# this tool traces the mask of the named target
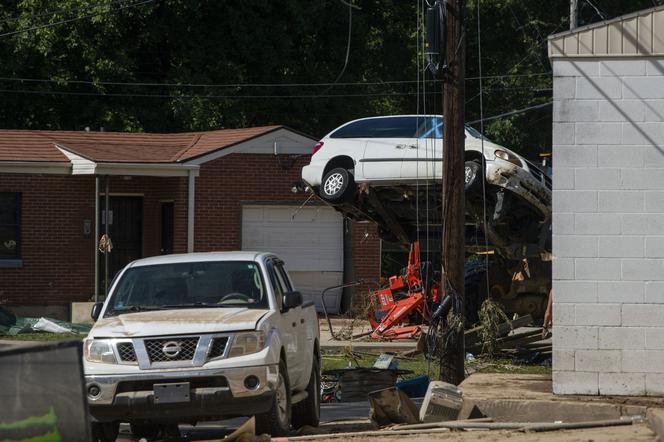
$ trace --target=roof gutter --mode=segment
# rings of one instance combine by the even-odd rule
[[[57,174],[68,175],[72,173],[72,165],[68,162],[27,161],[0,161],[0,173],[25,174]]]

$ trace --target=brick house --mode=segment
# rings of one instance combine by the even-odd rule
[[[18,314],[41,315],[68,318],[70,303],[87,301],[104,295],[107,266],[109,279],[130,260],[160,254],[228,250],[267,250],[276,252],[284,258],[298,288],[307,296],[314,297],[325,287],[359,278],[376,280],[380,270],[380,245],[372,226],[350,223],[333,210],[312,199],[302,206],[308,195],[291,191],[317,140],[282,126],[270,126],[194,133],[168,134],[0,130],[0,305],[9,306]],[[107,228],[113,245],[106,267],[106,257],[97,250],[98,240]],[[107,188],[109,207],[105,209]]]
[[[553,117],[553,299],[554,311],[553,372],[554,392],[562,394],[641,395],[664,395],[664,210],[664,7],[660,6],[549,37],[549,54],[552,63],[554,104]]]

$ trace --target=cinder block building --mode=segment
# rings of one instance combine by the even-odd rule
[[[579,28],[549,37],[549,53],[553,70],[553,253],[553,292],[554,314],[553,373],[554,392],[563,394],[640,395],[664,395],[664,7],[656,7],[629,15]]]
[[[300,180],[301,168],[308,160],[316,139],[283,126],[251,128],[177,134],[0,130],[0,304],[26,316],[47,315],[68,320],[70,304],[103,297],[106,272],[104,255],[97,250],[99,237],[106,231],[107,222],[113,248],[108,258],[109,279],[131,260],[161,254],[232,250],[263,250],[275,252],[284,259],[297,288],[307,297],[316,299],[322,288],[357,279],[377,280],[380,270],[380,244],[373,226],[352,223],[314,198],[303,205],[308,195],[292,192],[293,185]],[[331,309],[340,304],[340,292],[331,293]],[[105,207],[108,180],[109,208]],[[366,287],[358,287],[355,293],[362,293]]]

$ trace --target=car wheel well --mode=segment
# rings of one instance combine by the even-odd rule
[[[484,165],[485,160],[483,155],[479,152],[473,151],[466,151],[464,154],[464,161],[476,161],[483,165]]]
[[[355,164],[352,158],[347,156],[339,156],[333,158],[329,160],[324,170],[323,175],[324,176],[331,170],[338,167],[345,168],[346,170],[350,170],[354,169]]]

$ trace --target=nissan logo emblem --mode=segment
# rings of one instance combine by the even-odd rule
[[[178,356],[180,353],[182,349],[180,343],[175,341],[169,341],[164,344],[162,348],[162,351],[166,357],[170,358],[174,358]]]

